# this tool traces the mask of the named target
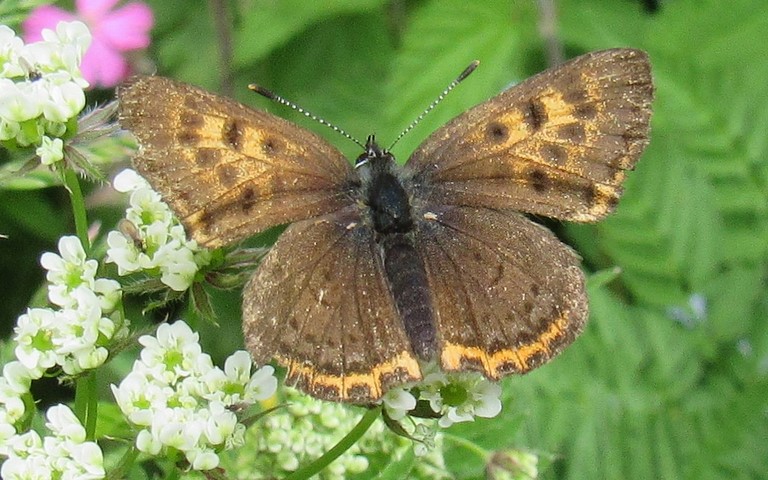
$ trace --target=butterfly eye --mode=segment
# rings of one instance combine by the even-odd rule
[[[362,154],[356,159],[355,164],[355,169],[358,169],[366,165],[370,162],[371,155],[367,152]]]

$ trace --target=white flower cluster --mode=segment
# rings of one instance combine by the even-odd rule
[[[282,478],[325,453],[334,445],[358,422],[361,414],[340,404],[319,401],[289,388],[285,388],[287,407],[278,409],[261,419],[256,426],[248,431],[247,445],[254,447],[236,457],[236,464],[232,469],[238,472],[236,476],[244,478]],[[318,474],[317,478],[323,480],[342,480],[348,475],[361,473],[368,468],[369,463],[365,453],[375,444],[375,451],[390,454],[397,445],[390,435],[387,439],[384,426],[378,421],[366,433],[364,437]]]
[[[47,369],[59,365],[66,374],[73,375],[101,366],[108,357],[107,345],[128,334],[128,323],[119,307],[122,295],[119,283],[111,279],[95,278],[98,261],[87,259],[82,244],[76,236],[61,237],[58,245],[60,254],[45,252],[41,258],[41,264],[47,271],[49,301],[60,308],[31,308],[18,319],[14,337],[16,358],[29,371],[32,378],[40,378]]]
[[[131,372],[118,386],[111,386],[119,407],[131,423],[141,428],[136,440],[137,449],[153,456],[172,448],[181,451],[194,470],[207,470],[217,467],[219,463],[218,451],[243,445],[245,428],[238,420],[231,407],[254,403],[271,397],[278,386],[272,366],[264,366],[251,375],[251,360],[246,351],[238,351],[227,359],[223,371],[213,365],[210,356],[202,352],[197,336],[183,320],[170,324],[162,324],[154,336],[143,336],[138,340],[144,347]]]
[[[24,399],[29,397],[29,391],[32,379],[27,369],[16,360],[3,365],[3,374],[0,378],[0,455],[8,456],[7,446],[9,439],[13,438],[17,433],[16,425],[24,416],[27,411]]]
[[[130,206],[126,212],[126,221],[130,231],[113,231],[108,234],[107,240],[109,247],[107,254],[107,261],[117,264],[119,276],[141,271],[151,275],[159,275],[161,282],[176,291],[184,291],[192,284],[199,269],[210,262],[210,254],[208,250],[200,248],[194,240],[187,240],[183,226],[178,223],[169,207],[144,179],[133,170],[127,169],[118,174],[113,181],[113,186],[117,191],[130,194]]]
[[[77,479],[92,480],[104,478],[103,455],[97,444],[86,440],[86,431],[71,410],[66,405],[57,405],[49,408],[46,414],[47,421],[46,426],[52,435],[42,437],[36,432],[31,430],[23,434],[14,436],[2,442],[0,452],[6,458],[0,469],[0,476],[7,480],[52,479]]]
[[[286,407],[275,410],[261,419],[246,435],[247,448],[229,456],[223,464],[234,478],[282,478],[305,466],[327,452],[360,421],[361,409],[337,403],[321,401],[290,388],[284,388]],[[361,477],[370,466],[382,461],[388,464],[404,456],[412,448],[410,440],[392,433],[382,422],[376,421],[357,442],[313,478],[324,480],[338,480]],[[435,479],[452,478],[447,474],[441,448],[434,448],[418,461],[410,477]]]
[[[489,381],[477,372],[440,372],[433,364],[425,368],[427,373],[422,381],[415,384],[408,384],[389,390],[382,399],[386,411],[392,420],[400,420],[411,410],[415,408],[418,400],[428,401],[430,409],[441,416],[438,422],[439,427],[446,428],[455,423],[473,421],[475,417],[493,418],[501,412],[501,403],[500,399],[501,389],[499,385]],[[418,390],[419,399],[412,394],[413,390]]]
[[[35,146],[43,164],[51,164],[63,158],[63,143],[60,137],[67,131],[67,123],[85,107],[85,97],[83,89],[89,85],[82,77],[79,67],[84,53],[91,42],[91,34],[82,22],[59,22],[55,31],[47,29],[42,31],[43,41],[26,44],[8,26],[0,25],[0,141],[21,147]]]

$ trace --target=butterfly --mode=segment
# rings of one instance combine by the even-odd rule
[[[274,360],[287,368],[286,382],[320,399],[365,404],[375,402],[391,387],[422,379],[422,366],[433,361],[444,371],[479,371],[491,380],[539,367],[575,340],[587,321],[588,305],[579,256],[526,214],[577,222],[596,222],[614,210],[621,195],[623,180],[648,144],[653,87],[648,57],[643,51],[623,48],[588,53],[537,75],[464,112],[431,134],[402,166],[371,135],[354,164],[321,137],[283,119],[177,81],[156,76],[134,78],[119,89],[120,123],[134,134],[141,146],[133,164],[173,209],[191,237],[204,247],[225,247],[276,225],[289,224],[243,290],[243,329],[246,346],[257,364]]]

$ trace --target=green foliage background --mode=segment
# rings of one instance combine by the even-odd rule
[[[655,12],[634,0],[558,0],[557,36],[569,56],[609,47],[630,46],[649,51],[657,89],[651,145],[626,184],[626,193],[616,214],[599,225],[566,225],[557,232],[580,251],[590,272],[619,267],[622,273],[607,284],[595,276],[590,285],[591,319],[585,334],[557,360],[528,375],[506,381],[504,410],[498,418],[454,427],[448,432],[487,449],[524,448],[542,454],[543,478],[740,479],[768,477],[768,146],[768,2],[757,0],[667,0]],[[386,1],[376,0],[240,0],[231,2],[233,96],[244,102],[276,112],[322,134],[353,158],[358,148],[319,125],[247,92],[246,85],[257,81],[362,138],[374,132],[386,145],[473,59],[479,59],[482,66],[394,149],[402,161],[429,133],[456,114],[547,66],[535,2],[524,0],[465,1],[461,0]],[[150,52],[159,73],[219,91],[223,79],[212,2],[150,0],[157,22]],[[4,313],[12,323],[41,276],[34,266],[41,244],[51,251],[56,237],[70,231],[66,198],[52,192],[12,193],[0,193],[0,226],[27,239],[22,251],[0,246],[4,279],[21,279],[10,291]],[[446,459],[453,474],[460,479],[484,479],[483,459],[461,444],[447,441]],[[239,341],[237,295],[218,298],[216,307],[234,320],[222,322],[232,332],[207,341],[214,350]],[[689,305],[692,294],[707,301],[703,316]]]

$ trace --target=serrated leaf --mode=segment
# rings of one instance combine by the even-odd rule
[[[524,72],[524,52],[523,35],[531,30],[532,6],[525,2],[510,3],[504,0],[494,0],[486,2],[467,2],[459,0],[437,1],[432,0],[415,7],[403,36],[387,87],[387,102],[383,112],[388,128],[382,134],[382,138],[392,139],[427,107],[449,83],[473,60],[481,60],[479,68],[452,93],[406,137],[398,145],[394,153],[400,152],[401,162],[430,133],[454,116],[474,105],[498,93],[512,82],[521,80],[531,72]]]

